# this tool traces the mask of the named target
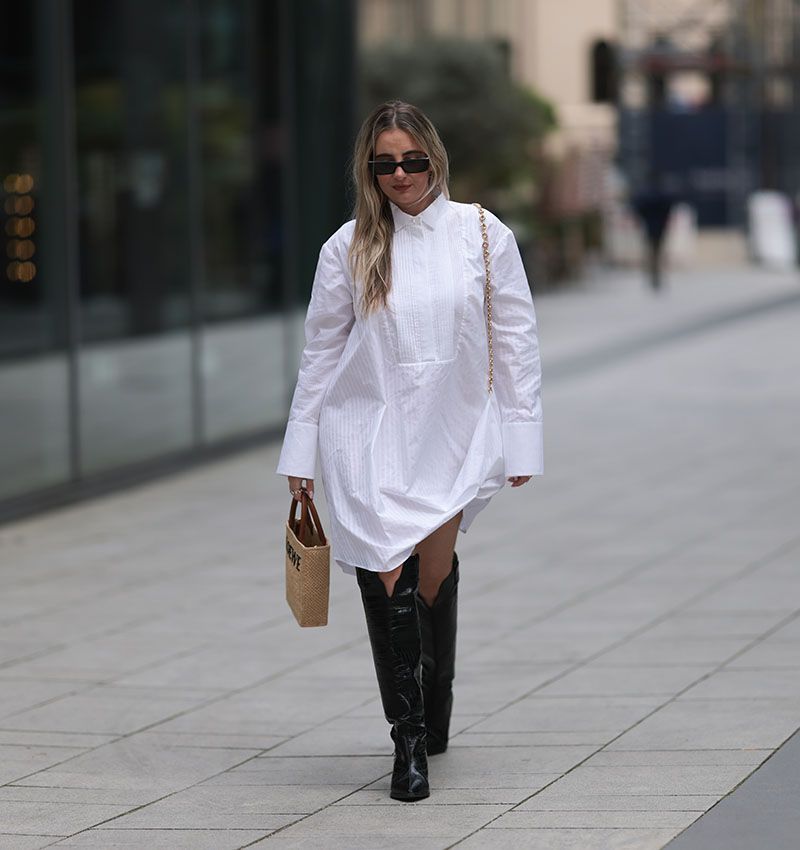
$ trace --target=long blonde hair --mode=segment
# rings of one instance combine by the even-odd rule
[[[381,189],[368,163],[375,155],[375,143],[381,132],[390,129],[403,129],[425,150],[430,160],[428,192],[441,193],[448,199],[449,163],[447,153],[435,127],[423,112],[411,104],[398,100],[390,100],[376,107],[363,123],[356,137],[352,165],[352,178],[355,185],[354,232],[348,253],[348,260],[355,285],[361,285],[361,306],[364,317],[380,306],[385,307],[388,293],[391,287],[391,254],[394,223],[388,198]]]

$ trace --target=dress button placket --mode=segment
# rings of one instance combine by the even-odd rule
[[[425,249],[426,235],[419,219],[414,219],[416,240],[420,244],[419,253],[419,262],[417,266],[419,270],[418,279],[415,283],[420,287],[418,301],[417,300],[423,319],[424,332],[420,341],[421,361],[428,362],[437,360],[437,340],[433,330],[435,326],[434,317],[434,308],[431,289],[433,282],[430,278],[430,271],[427,254]]]

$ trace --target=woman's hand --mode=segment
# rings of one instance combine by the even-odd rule
[[[290,493],[296,500],[300,500],[300,490],[304,485],[311,499],[313,499],[314,493],[314,480],[312,479],[288,476],[288,482]],[[302,484],[305,480],[305,485]]]
[[[512,487],[518,487],[524,484],[529,481],[532,476],[513,476],[508,479]]]

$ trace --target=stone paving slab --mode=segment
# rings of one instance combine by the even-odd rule
[[[39,850],[44,847],[51,846],[54,842],[58,840],[57,836],[41,834],[22,835],[14,833],[8,834],[0,833],[0,850]]]
[[[659,812],[667,811],[703,813],[718,801],[719,796],[712,794],[695,795],[675,794],[663,795],[635,794],[626,789],[626,794],[614,794],[603,791],[591,794],[567,793],[556,785],[552,785],[516,807],[520,811],[565,812]]]
[[[158,850],[235,850],[250,845],[264,836],[263,830],[199,829],[117,829],[101,827],[85,831],[48,846],[65,847],[91,847],[106,850],[121,848],[128,850],[135,850],[143,848],[158,848]]]
[[[457,544],[461,562],[458,665],[450,749],[431,760],[432,797],[412,805],[388,799],[391,748],[353,579],[334,570],[328,628],[298,630],[283,600],[280,522],[288,503],[285,485],[274,473],[276,444],[128,491],[0,527],[0,847],[265,848],[530,848],[596,850],[661,848],[750,776],[800,727],[799,660],[800,461],[796,451],[800,301],[795,277],[736,269],[671,275],[669,290],[654,298],[632,274],[612,275],[538,301],[546,390],[548,473],[527,487],[502,492]],[[316,499],[324,522],[328,518],[322,486]]]
[[[457,846],[466,850],[518,850],[522,845],[528,850],[611,850],[661,850],[675,833],[675,827],[658,829],[648,828],[631,828],[613,827],[584,829],[578,828],[536,828],[490,828],[477,832]]]
[[[684,829],[696,820],[702,813],[675,810],[659,811],[562,811],[558,812],[514,810],[506,813],[491,823],[488,828],[515,829],[519,830],[564,829],[624,829],[628,828],[647,829],[663,827]]]
[[[763,847],[772,850],[796,850],[800,833],[800,810],[796,804],[800,791],[800,735],[796,734],[745,783],[736,789],[706,816],[692,825],[669,845],[669,850],[702,850],[706,848],[723,847],[727,850],[750,850],[755,847]]]
[[[775,749],[800,726],[800,706],[781,700],[756,699],[724,700],[677,700],[667,705],[607,745],[610,748],[650,750],[654,748],[679,750],[696,749]]]
[[[129,806],[125,804],[112,804],[89,802],[83,801],[80,806],[72,802],[54,802],[50,801],[28,802],[4,799],[0,803],[2,810],[2,827],[4,831],[22,833],[36,833],[44,823],[52,834],[64,836],[85,830],[127,811]]]
[[[444,805],[440,804],[397,806],[391,802],[380,805],[329,807],[297,822],[282,834],[290,838],[313,836],[320,846],[326,846],[329,840],[335,843],[348,841],[350,837],[371,839],[373,847],[381,847],[384,839],[393,837],[404,838],[406,845],[415,844],[417,837],[430,838],[443,837],[449,841],[456,840],[467,831],[480,828],[505,811],[505,805],[478,804]]]

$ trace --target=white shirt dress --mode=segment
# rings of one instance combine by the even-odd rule
[[[541,374],[536,320],[531,293],[513,233],[492,212],[485,211],[492,269],[493,393],[488,392],[488,347],[484,298],[485,274],[479,213],[474,205],[453,202],[441,194],[421,214],[411,217],[390,201],[394,224],[391,286],[387,305],[363,319],[346,258],[356,222],[347,221],[322,245],[305,322],[305,346],[276,473],[315,479],[317,452],[330,518],[327,530],[333,558],[346,573],[354,574],[356,566],[375,571],[393,570],[410,556],[418,543],[464,509],[459,528],[463,533],[509,477],[543,473]]]

